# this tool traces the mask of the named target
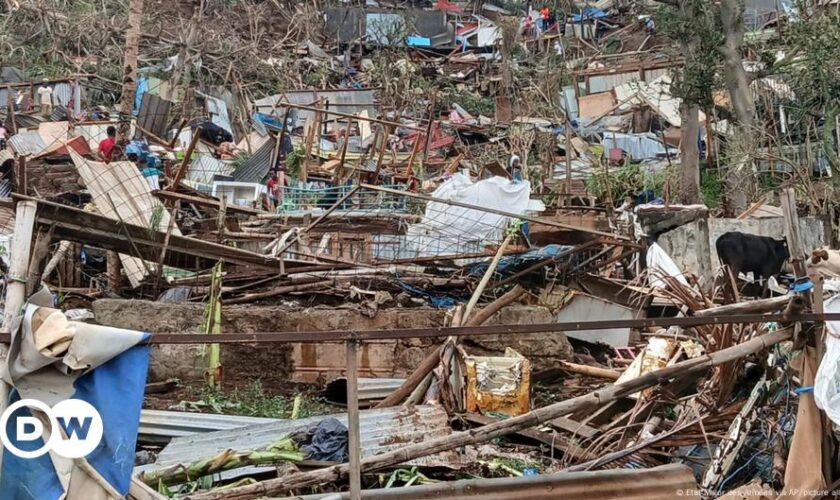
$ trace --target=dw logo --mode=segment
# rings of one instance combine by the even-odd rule
[[[81,458],[92,452],[101,442],[103,435],[103,422],[100,414],[93,406],[83,400],[71,399],[61,401],[51,408],[41,401],[30,399],[23,399],[12,404],[5,410],[0,418],[0,440],[6,449],[16,456],[23,458],[36,458],[50,451],[67,458]],[[46,418],[40,418],[24,413],[24,408],[39,410]],[[49,424],[49,436],[41,447],[36,447],[39,440],[45,437],[45,423]]]

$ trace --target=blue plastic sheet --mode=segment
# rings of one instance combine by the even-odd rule
[[[120,494],[127,495],[134,463],[134,457],[147,373],[150,347],[137,345],[77,379],[74,385],[76,391],[72,398],[84,400],[95,407],[102,417],[104,429],[103,439],[97,448],[85,458]],[[0,482],[0,499],[43,500],[58,499],[64,492],[48,453],[33,459],[20,458],[4,449]],[[43,445],[43,439],[14,443],[22,449],[36,449]],[[17,391],[12,391],[10,403],[20,399]],[[26,415],[29,411],[22,409],[15,415]],[[8,425],[13,426],[16,419],[9,419]]]
[[[533,264],[556,256],[563,252],[572,249],[572,246],[568,246],[555,244],[551,244],[544,247],[533,249],[521,254],[502,257],[499,262],[496,269],[497,274],[503,276],[511,275]],[[489,265],[489,261],[472,265],[468,270],[468,274],[474,276],[480,276],[485,273]]]

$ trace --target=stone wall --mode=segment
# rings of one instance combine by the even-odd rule
[[[706,256],[697,251],[699,246],[697,240],[703,233],[700,226],[702,221],[694,221],[659,236],[657,242],[671,257],[680,268],[689,273],[700,275],[700,269]],[[710,248],[709,262],[711,269],[716,270],[720,265],[714,244],[719,236],[730,231],[737,231],[780,239],[784,238],[784,223],[781,217],[775,218],[763,218],[741,219],[715,218],[708,219],[708,233]],[[800,230],[805,251],[810,253],[814,249],[830,243],[830,226],[823,217],[800,217]]]
[[[223,307],[222,331],[244,333],[263,332],[334,330],[344,331],[395,328],[423,328],[444,326],[445,310],[429,308],[395,308],[379,310],[372,319],[357,308],[350,305],[336,308],[328,307],[306,308],[231,306]],[[257,345],[222,345],[222,363],[226,380],[237,385],[253,380],[321,382],[343,374],[345,350],[344,344],[285,344],[266,343]],[[204,307],[199,304],[174,304],[135,300],[101,299],[94,302],[92,308],[99,324],[160,333],[198,333],[201,329]],[[532,369],[539,370],[553,366],[557,360],[570,358],[572,347],[562,332],[503,336],[499,335],[464,338],[467,353],[479,355],[501,355],[507,347],[512,347],[531,360]],[[411,372],[439,340],[407,339],[398,341],[389,340],[365,342],[360,350],[360,376],[403,377]],[[204,345],[155,345],[152,351],[149,381],[160,381],[169,378],[196,380],[202,379],[206,365]],[[545,308],[530,306],[509,306],[490,319],[490,324],[526,324],[549,323],[553,321],[551,313]]]

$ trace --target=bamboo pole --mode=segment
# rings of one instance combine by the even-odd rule
[[[649,372],[629,381],[600,388],[590,393],[541,408],[522,415],[467,431],[457,432],[445,437],[431,439],[361,460],[362,472],[370,472],[426,456],[461,447],[486,442],[499,437],[533,427],[556,418],[575,412],[594,409],[643,389],[681,377],[700,373],[711,367],[730,362],[760,351],[790,338],[793,330],[792,326],[754,338],[744,343],[696,358],[687,360],[657,371]],[[322,483],[340,480],[347,475],[349,468],[348,463],[315,471],[295,474],[218,492],[209,492],[186,496],[186,500],[248,500],[256,497],[282,494],[294,489],[298,489]]]
[[[494,274],[497,267],[504,253],[505,249],[513,239],[514,235],[510,233],[500,245],[481,280],[472,295],[465,309],[461,320],[461,324],[467,323],[474,308],[484,291],[491,278]],[[461,326],[460,324],[453,326]]]
[[[789,295],[745,302],[741,302],[695,311],[693,316],[702,317],[751,313],[763,313],[776,311],[785,307],[790,299]]]
[[[43,279],[47,279],[52,272],[56,268],[58,264],[66,255],[72,246],[72,244],[70,241],[62,240],[60,243],[58,248],[49,261],[45,267],[42,275]]]
[[[21,201],[17,203],[14,233],[14,238],[12,243],[10,271],[7,283],[4,319],[0,332],[5,333],[11,333],[11,326],[14,320],[18,316],[26,298],[26,282],[32,245],[32,237],[37,207],[37,203],[33,201]]]
[[[187,149],[183,160],[177,172],[176,172],[171,185],[167,186],[166,190],[174,191],[187,172],[192,154],[199,140],[202,131],[202,127],[197,127],[193,132],[190,143]]]
[[[17,203],[13,242],[11,250],[9,274],[7,278],[4,316],[3,323],[0,327],[0,333],[11,333],[13,324],[17,319],[26,299],[26,280],[28,272],[29,260],[32,243],[32,237],[37,209],[37,203],[33,201],[21,201]],[[8,405],[11,386],[3,381],[0,381],[0,412],[5,411]],[[0,344],[0,361],[5,363],[8,356],[8,344]],[[0,468],[2,466],[3,447],[0,443]]]

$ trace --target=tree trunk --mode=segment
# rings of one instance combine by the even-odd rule
[[[755,146],[754,102],[750,86],[750,78],[743,66],[743,61],[741,52],[745,29],[743,23],[743,4],[741,0],[722,0],[720,4],[720,16],[724,34],[724,42],[719,51],[723,57],[723,75],[729,93],[737,124],[743,151],[736,151],[736,157],[729,159],[725,177],[726,185],[727,211],[734,216],[742,212],[747,208],[748,200],[744,182],[751,182],[753,178],[749,162],[749,155],[746,149]]]
[[[131,116],[133,111],[137,82],[137,64],[139,49],[139,44],[143,7],[143,0],[130,0],[128,20],[129,26],[126,32],[126,39],[123,83],[117,143],[123,145],[129,141]]]
[[[702,203],[700,192],[699,150],[698,146],[699,128],[699,106],[683,101],[680,107],[682,124],[680,149],[681,153],[681,164],[680,201],[685,204],[695,204]]]

